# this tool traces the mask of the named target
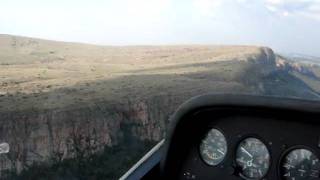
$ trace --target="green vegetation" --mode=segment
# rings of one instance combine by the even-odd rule
[[[35,163],[27,169],[23,171],[20,175],[12,172],[7,172],[2,174],[4,179],[13,180],[80,180],[84,180],[117,179],[122,175],[135,163],[141,158],[141,155],[145,154],[156,143],[148,141],[143,141],[136,139],[129,142],[123,141],[122,143],[117,145],[113,147],[106,147],[104,151],[100,153],[95,154],[88,157],[80,158],[75,158],[64,160],[60,162],[56,162],[50,165],[49,163]]]

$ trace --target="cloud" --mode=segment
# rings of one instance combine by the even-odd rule
[[[316,19],[316,20],[320,20],[320,0],[264,0],[264,3],[267,9],[271,12],[275,13],[279,15],[288,16],[299,16]]]

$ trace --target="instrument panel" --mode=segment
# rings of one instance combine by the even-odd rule
[[[223,105],[213,106],[207,105],[203,107],[187,111],[184,109],[185,113],[178,114],[181,121],[177,121],[175,128],[171,135],[166,157],[164,170],[167,176],[176,179],[204,179],[257,180],[320,180],[320,114],[316,112],[308,112],[290,109],[268,106],[268,102],[263,101],[263,106],[258,105],[250,106],[231,106]],[[294,104],[299,102],[294,100]]]
[[[241,140],[240,141],[235,150],[235,162],[233,166],[235,173],[233,174],[245,179],[263,179],[267,174],[271,165],[271,155],[267,145],[258,138],[249,136]],[[319,179],[320,177],[320,164],[318,156],[312,148],[300,145],[301,146],[294,146],[284,151],[282,156],[280,157],[278,166],[280,179],[288,180]],[[227,140],[221,131],[213,127],[202,140],[200,144],[199,151],[200,156],[205,163],[210,166],[218,166],[226,158]],[[272,146],[272,142],[270,141],[268,146]]]

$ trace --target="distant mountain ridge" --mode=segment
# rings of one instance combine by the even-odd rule
[[[289,60],[293,61],[297,61],[303,63],[308,63],[320,65],[320,57],[314,56],[298,53],[288,53],[286,54],[279,54],[284,57],[285,57]]]

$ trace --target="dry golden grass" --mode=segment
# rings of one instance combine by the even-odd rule
[[[219,91],[236,86],[245,89],[239,82],[233,82],[233,78],[239,73],[237,68],[231,68],[226,65],[216,67],[212,64],[224,61],[241,60],[245,61],[250,57],[254,57],[261,53],[261,48],[257,47],[239,46],[129,46],[122,47],[106,46],[99,46],[84,44],[59,42],[13,36],[5,35],[0,35],[0,93],[3,97],[0,101],[0,106],[11,108],[9,96],[22,99],[16,101],[23,109],[30,106],[49,107],[59,107],[77,102],[86,102],[92,99],[112,99],[124,95],[140,93],[143,89],[145,94],[157,94],[162,92],[155,87],[163,88],[163,90],[185,84],[186,80],[190,84],[201,86],[206,84],[199,84],[201,77],[195,77],[187,76],[203,72],[210,72],[214,75],[218,75],[226,71],[230,72],[222,74],[225,79],[215,81],[215,85],[207,83],[207,86]],[[196,91],[197,87],[185,86]]]

